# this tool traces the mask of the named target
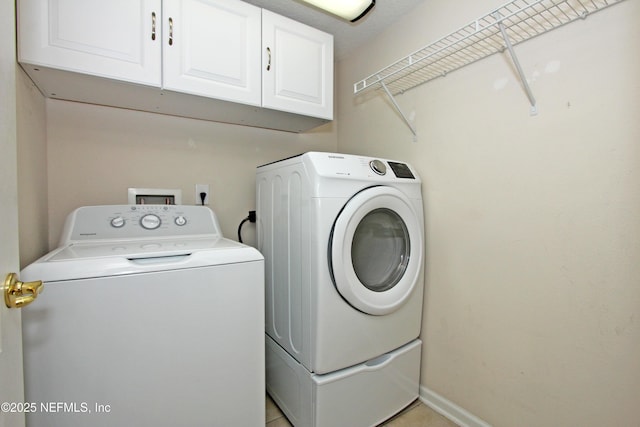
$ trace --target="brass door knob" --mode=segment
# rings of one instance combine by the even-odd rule
[[[10,273],[6,276],[3,287],[5,304],[8,308],[21,308],[33,302],[42,291],[44,286],[42,281],[37,281],[24,283],[19,281],[16,273]]]

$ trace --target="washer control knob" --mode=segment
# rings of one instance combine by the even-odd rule
[[[174,221],[177,226],[182,226],[186,225],[187,221],[185,217],[181,215],[179,216],[177,216]]]
[[[161,224],[161,218],[154,214],[145,214],[140,220],[140,225],[145,229],[150,230],[157,229]]]
[[[110,223],[112,227],[116,228],[120,228],[124,226],[125,224],[125,220],[123,217],[119,216],[112,219],[111,219]]]
[[[369,164],[371,168],[376,174],[381,175],[385,175],[386,173],[386,166],[382,161],[378,160],[372,160]]]

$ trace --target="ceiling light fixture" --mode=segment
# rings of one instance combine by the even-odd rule
[[[372,9],[375,4],[375,0],[304,0],[304,1],[313,5],[330,13],[338,16],[351,22],[355,22],[367,14]]]

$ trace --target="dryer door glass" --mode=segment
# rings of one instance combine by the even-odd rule
[[[352,240],[351,251],[352,264],[356,275],[362,284],[367,288],[376,292],[383,292],[395,286],[405,273],[409,261],[411,246],[407,228],[401,217],[391,209],[379,208],[368,213],[357,226]]]
[[[421,281],[423,250],[423,229],[421,212],[405,194],[393,187],[377,186],[363,190],[355,195],[347,202],[334,222],[329,243],[329,267],[334,285],[345,301],[358,310],[368,314],[381,315],[392,313],[402,307],[418,286],[422,286]]]

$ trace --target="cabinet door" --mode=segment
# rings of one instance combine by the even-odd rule
[[[20,62],[149,85],[161,86],[161,35],[160,26],[161,0],[18,0],[18,33],[19,43],[18,56]]]
[[[163,88],[181,92],[259,106],[261,102],[260,83],[260,20],[261,14],[259,8],[236,0],[164,0],[163,5],[164,28],[163,43]]]
[[[333,36],[263,9],[262,23],[263,27],[262,43],[263,53],[263,107],[328,119],[333,119]]]

